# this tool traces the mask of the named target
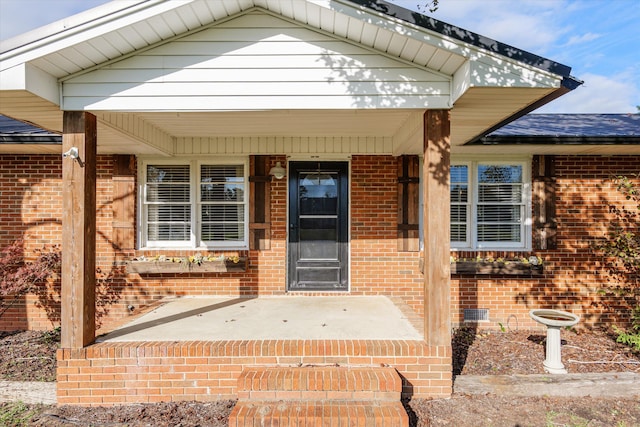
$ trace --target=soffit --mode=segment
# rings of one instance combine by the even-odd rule
[[[451,135],[452,145],[461,145],[501,122],[505,117],[509,117],[521,110],[525,106],[533,104],[538,100],[554,92],[556,89],[552,88],[472,87],[466,91],[462,97],[458,99],[451,112]]]
[[[135,113],[136,116],[175,137],[241,136],[393,136],[412,113],[416,114],[415,110],[274,110],[270,111],[240,112],[223,112],[209,113],[205,112],[169,113]]]
[[[12,65],[11,57],[18,54],[21,62],[29,62],[57,78],[63,78],[172,39],[210,26],[257,7],[342,38],[447,75],[452,75],[464,62],[469,50],[435,33],[421,31],[355,5],[333,1],[293,0],[223,0],[217,1],[194,0],[179,2],[165,2],[149,1],[113,14],[109,22],[106,17],[75,28],[55,36],[45,44],[28,45],[3,53],[3,69]]]

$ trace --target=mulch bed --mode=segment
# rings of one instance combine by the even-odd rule
[[[60,342],[60,329],[44,332],[32,331],[8,332],[0,332],[0,380],[21,381],[56,381],[56,351]]]
[[[545,357],[546,337],[544,333],[521,330],[502,332],[478,332],[471,328],[462,328],[455,332],[453,338],[453,375],[500,375],[523,374],[544,374],[543,364]],[[636,372],[640,372],[640,354],[632,352],[631,348],[616,342],[612,334],[602,331],[562,330],[561,334],[562,344],[562,360],[569,373]]]

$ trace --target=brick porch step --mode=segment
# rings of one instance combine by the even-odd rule
[[[325,399],[334,400],[362,400],[399,401],[401,397],[402,382],[396,371],[392,368],[311,367],[287,368],[264,368],[259,367],[244,369],[238,380],[238,399],[269,400],[321,400]]]
[[[265,402],[241,401],[237,403],[229,419],[229,427],[236,427],[259,426],[270,427],[298,426],[305,427],[408,427],[408,415],[400,402],[347,401],[343,400],[331,401],[310,401],[269,401]]]
[[[408,427],[408,416],[401,403],[402,380],[394,369],[381,367],[335,367],[301,367],[289,368],[275,367],[271,368],[263,367],[248,368],[243,371],[238,380],[238,394],[239,400],[229,418],[229,425],[234,427],[259,425],[264,426],[381,426]]]

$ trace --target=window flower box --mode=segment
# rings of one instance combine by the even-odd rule
[[[144,257],[129,261],[126,264],[128,273],[149,274],[156,274],[175,273],[179,274],[198,273],[211,273],[242,272],[247,270],[247,257],[230,256],[208,257],[197,256],[187,257],[167,257],[161,256],[148,258]]]
[[[487,259],[465,260],[451,260],[451,274],[489,275],[539,275],[543,273],[542,259],[535,257],[530,257],[529,259],[513,260],[497,260]]]

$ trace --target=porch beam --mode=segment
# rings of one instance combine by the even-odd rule
[[[77,111],[65,111],[63,115],[63,129],[62,148],[64,154],[74,147],[79,151],[77,160],[69,156],[62,158],[62,193],[63,201],[62,224],[62,269],[61,292],[61,348],[82,348],[95,340],[95,291],[96,227],[96,170],[97,122],[93,114]]]
[[[424,115],[424,132],[423,195],[424,207],[423,211],[424,237],[424,299],[425,325],[424,330],[426,343],[431,346],[451,346],[450,291],[450,145],[450,117],[449,110],[427,110]]]

